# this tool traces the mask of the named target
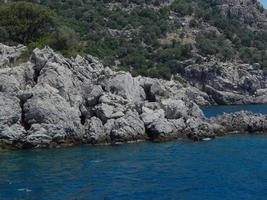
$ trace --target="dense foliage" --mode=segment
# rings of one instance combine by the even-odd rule
[[[170,4],[165,0],[61,0],[31,0],[26,1],[14,1],[0,4],[0,42],[22,43],[31,47],[41,47],[47,44],[66,55],[71,56],[77,53],[83,54],[88,53],[100,57],[107,64],[128,70],[135,74],[140,74],[155,77],[162,77],[168,79],[174,74],[183,72],[183,66],[180,62],[186,59],[193,58],[200,54],[204,56],[213,55],[224,61],[235,59],[241,59],[248,63],[258,62],[267,68],[267,33],[263,31],[254,31],[244,27],[235,19],[231,19],[221,16],[219,11],[212,4],[212,0],[176,0]],[[208,23],[218,28],[221,34],[212,32],[199,31],[194,43],[183,43],[183,33],[177,34],[177,30],[183,30],[183,25],[178,20],[173,20],[173,16],[178,18],[191,16],[190,27],[199,28],[200,21]],[[170,33],[176,33],[176,37],[169,39]]]

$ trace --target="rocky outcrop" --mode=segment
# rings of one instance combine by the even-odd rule
[[[238,19],[242,24],[251,28],[265,28],[266,30],[266,12],[261,4],[256,0],[212,0],[213,5],[217,6],[223,16]]]
[[[267,81],[263,71],[261,69],[260,65],[256,63],[254,65],[233,63],[209,62],[201,64],[193,64],[185,68],[185,77],[191,85],[196,87],[206,93],[212,100],[218,104],[238,104],[261,103],[267,103],[267,93],[265,92],[267,87]]]
[[[17,60],[17,58],[19,58],[22,53],[22,52],[26,50],[26,47],[22,45],[14,46],[15,47],[10,47],[0,43],[0,69],[9,66]]]
[[[235,113],[225,113],[224,115],[211,119],[214,123],[220,124],[222,126],[226,128],[225,132],[252,133],[266,133],[267,129],[267,116],[260,114],[256,114],[248,112],[242,111],[241,112]]]
[[[210,104],[217,100],[212,94],[201,91],[201,83],[198,78],[202,77],[203,71],[214,79],[207,78],[202,80],[215,90],[234,88],[235,84],[239,85],[237,91],[245,90],[249,96],[251,90],[264,95],[263,77],[253,67],[250,74],[245,73],[249,70],[239,69],[237,77],[230,82],[206,70],[200,70],[188,67],[187,72],[188,77],[192,77],[192,84],[199,88],[194,87],[188,84],[182,84],[177,81],[170,81],[141,77],[134,77],[130,74],[122,71],[116,72],[102,65],[100,61],[92,56],[80,57],[69,59],[57,54],[51,49],[47,47],[41,50],[35,48],[29,62],[11,67],[4,65],[0,71],[0,146],[11,148],[30,148],[53,147],[81,144],[105,144],[144,140],[162,141],[172,139],[186,139],[200,140],[207,137],[214,137],[228,132],[237,131],[253,132],[266,129],[267,124],[265,116],[246,113],[220,116],[214,119],[206,119],[199,106]],[[251,79],[256,81],[250,84]]]

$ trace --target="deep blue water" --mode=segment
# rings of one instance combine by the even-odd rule
[[[223,114],[225,111],[226,113],[242,111],[243,110],[252,112],[257,113],[267,114],[267,104],[252,104],[250,105],[235,105],[217,106],[209,106],[205,107],[202,109],[206,117],[211,117]]]
[[[203,142],[178,141],[163,143],[152,143],[146,142],[142,143],[99,147],[85,146],[61,149],[14,151],[0,151],[0,200],[18,199],[23,200],[102,200],[148,200],[223,200],[267,200],[267,136],[258,135],[252,136],[246,135],[238,136],[229,136]],[[206,114],[213,115],[219,111],[214,107],[206,109]],[[260,111],[266,110],[266,106],[263,106]],[[258,109],[256,105],[248,108]],[[229,107],[224,107],[225,112]]]
[[[206,142],[172,142],[156,144],[150,143],[145,143],[100,147],[79,147],[63,149],[24,151],[4,151],[0,153],[0,199],[6,200],[11,199],[65,200],[80,199],[117,199],[121,200],[136,199],[157,199],[215,200],[219,199],[226,200],[267,200],[267,136],[252,136],[244,135],[242,136],[229,136]]]

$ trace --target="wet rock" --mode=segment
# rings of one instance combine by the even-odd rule
[[[28,147],[43,148],[48,147],[50,146],[52,141],[52,137],[50,137],[50,136],[46,134],[46,129],[45,131],[44,129],[42,134],[42,130],[39,130],[34,133],[27,136],[25,142],[24,146]]]

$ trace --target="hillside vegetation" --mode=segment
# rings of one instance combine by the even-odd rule
[[[77,54],[91,54],[100,58],[108,65],[130,71],[135,75],[142,75],[170,79],[172,74],[182,73],[187,59],[192,59],[197,62],[204,57],[216,57],[219,61],[230,62],[235,61],[249,63],[260,63],[262,67],[267,69],[267,23],[265,11],[256,0],[227,1],[205,0],[89,0],[43,0],[21,1],[10,1],[6,3],[0,0],[0,42],[10,44],[21,43],[28,46],[30,50],[36,47],[41,47],[48,45],[67,56],[73,56]],[[229,6],[228,10],[222,6],[222,2]]]

